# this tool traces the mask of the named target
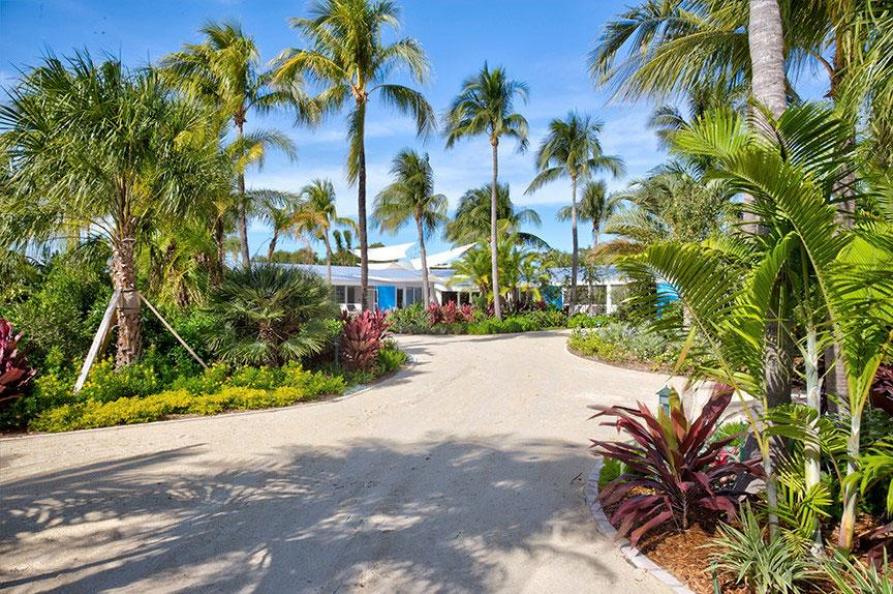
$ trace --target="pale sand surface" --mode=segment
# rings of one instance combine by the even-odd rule
[[[587,439],[614,433],[588,419],[590,403],[631,403],[639,398],[653,406],[666,377],[582,360],[566,352],[564,332],[485,337],[406,337],[399,339],[416,363],[380,385],[344,399],[273,410],[0,441],[0,588],[20,592],[393,592],[664,593],[670,589],[627,563],[611,541],[598,533],[583,500],[583,483],[593,465]]]

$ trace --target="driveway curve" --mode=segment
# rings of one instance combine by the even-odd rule
[[[396,592],[663,593],[670,589],[627,563],[611,541],[597,533],[583,500],[583,483],[594,463],[587,451],[588,439],[612,431],[588,420],[587,404],[645,401],[652,406],[666,377],[582,360],[566,352],[564,331],[488,337],[403,337],[399,341],[416,362],[381,385],[344,399],[273,410],[0,441],[0,588],[24,592]]]

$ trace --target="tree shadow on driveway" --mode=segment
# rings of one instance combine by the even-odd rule
[[[560,563],[563,570],[593,572],[607,583],[615,577],[596,557],[596,547],[578,546],[595,535],[581,501],[579,469],[588,466],[588,456],[579,445],[560,441],[517,442],[502,434],[462,440],[445,435],[431,435],[418,444],[366,439],[332,447],[288,446],[238,460],[220,460],[203,444],[25,478],[2,485],[0,558],[4,567],[0,575],[4,586],[24,591],[93,592],[122,588],[141,591],[374,592],[476,592],[515,589],[545,564]]]

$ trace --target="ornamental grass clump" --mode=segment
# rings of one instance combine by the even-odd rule
[[[670,413],[659,410],[656,416],[641,402],[637,408],[617,406],[592,406],[598,412],[591,418],[610,417],[615,419],[603,424],[615,427],[632,441],[612,441],[592,440],[592,446],[596,454],[617,460],[626,466],[626,471],[601,492],[601,503],[607,507],[617,505],[610,519],[622,536],[628,536],[634,546],[645,533],[669,522],[678,530],[686,530],[699,515],[721,513],[730,518],[735,517],[739,504],[746,496],[745,485],[738,485],[736,479],[742,475],[760,476],[761,472],[758,459],[738,462],[724,455],[724,449],[734,438],[709,441],[720,417],[730,402],[733,394],[730,388],[718,385],[698,418],[690,423],[678,398],[671,398]]]

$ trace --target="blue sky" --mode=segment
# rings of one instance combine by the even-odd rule
[[[433,78],[422,90],[440,115],[465,79],[485,63],[505,66],[510,76],[529,83],[530,101],[517,107],[530,122],[531,149],[539,144],[549,120],[573,109],[587,112],[603,122],[602,144],[606,152],[623,157],[628,171],[625,178],[607,181],[612,190],[624,188],[630,179],[642,175],[665,159],[646,123],[652,106],[646,103],[626,104],[611,102],[608,91],[595,89],[587,73],[586,58],[604,21],[624,10],[625,1],[529,0],[403,0],[401,33],[421,41],[433,66]],[[300,41],[287,22],[290,17],[303,15],[307,4],[301,0],[280,1],[196,0],[109,1],[101,0],[0,0],[0,84],[14,84],[18,68],[36,64],[48,52],[63,54],[85,47],[95,55],[114,54],[135,67],[154,61],[186,42],[199,42],[198,29],[208,20],[235,20],[256,40],[264,60],[272,59],[282,48],[300,46]],[[447,195],[453,207],[466,189],[486,184],[490,177],[489,146],[484,139],[465,141],[447,152],[439,135],[422,142],[416,138],[411,120],[375,103],[366,119],[369,198],[389,182],[390,159],[404,146],[429,152],[436,177],[436,190]],[[285,114],[250,120],[248,125],[282,130],[293,138],[300,154],[296,163],[272,154],[262,169],[248,172],[248,185],[294,191],[315,177],[330,177],[337,187],[339,212],[346,215],[356,214],[356,190],[345,183],[345,117],[334,116],[315,129],[296,128]],[[523,155],[504,145],[500,157],[500,180],[509,183],[514,202],[536,208],[544,222],[538,233],[556,248],[570,249],[570,224],[555,222],[555,211],[569,201],[569,183],[558,182],[526,197],[523,192],[535,172],[532,150]],[[252,251],[262,253],[269,233],[257,222],[251,228]],[[395,237],[372,232],[369,240],[390,243],[415,239],[409,226]],[[432,249],[447,248],[442,239],[434,238]],[[590,234],[583,232],[580,240],[587,245]]]

